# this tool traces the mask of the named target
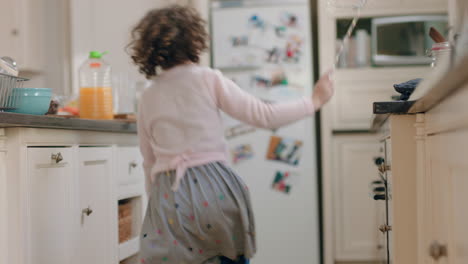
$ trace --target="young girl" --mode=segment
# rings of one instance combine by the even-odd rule
[[[198,65],[200,53],[207,48],[207,35],[204,22],[194,9],[178,6],[173,7],[150,11],[132,31],[133,40],[130,44],[132,59],[142,73],[153,80],[153,85],[143,93],[139,111],[138,128],[141,151],[143,156],[149,202],[141,233],[141,263],[156,264],[248,263],[256,251],[254,221],[248,189],[241,179],[226,163],[226,148],[220,111],[251,125],[263,128],[277,128],[313,115],[333,95],[333,85],[327,73],[316,84],[312,98],[303,98],[293,102],[268,104],[248,94],[218,71]]]

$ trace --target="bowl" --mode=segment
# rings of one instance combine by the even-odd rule
[[[45,115],[48,111],[52,95],[52,89],[48,88],[14,88],[12,92],[12,96],[17,97],[18,103],[17,108],[13,110],[9,110],[9,112],[25,114],[38,115]]]

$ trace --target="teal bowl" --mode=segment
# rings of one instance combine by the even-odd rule
[[[9,110],[9,112],[25,114],[36,115],[45,115],[48,111],[52,95],[52,89],[48,88],[14,88],[12,92],[12,96],[17,99],[17,107],[13,110]]]

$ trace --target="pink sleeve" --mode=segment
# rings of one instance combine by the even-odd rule
[[[255,127],[274,129],[295,122],[313,114],[315,111],[311,98],[302,98],[295,101],[282,103],[267,103],[251,95],[243,90],[232,81],[222,75],[222,73],[216,70],[211,70],[207,75],[208,84],[212,90],[213,96],[218,108],[232,117]]]
[[[151,171],[156,161],[156,157],[154,155],[150,142],[151,138],[150,133],[145,125],[145,123],[144,112],[142,108],[142,104],[141,104],[138,111],[137,128],[139,140],[140,151],[143,157],[143,165],[145,176],[145,186],[147,194],[149,197],[149,192],[151,185]]]

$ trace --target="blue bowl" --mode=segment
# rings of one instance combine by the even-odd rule
[[[17,97],[18,103],[16,109],[8,111],[10,112],[24,114],[39,115],[45,115],[48,111],[52,95],[52,89],[48,88],[14,88],[12,92],[12,96]]]

